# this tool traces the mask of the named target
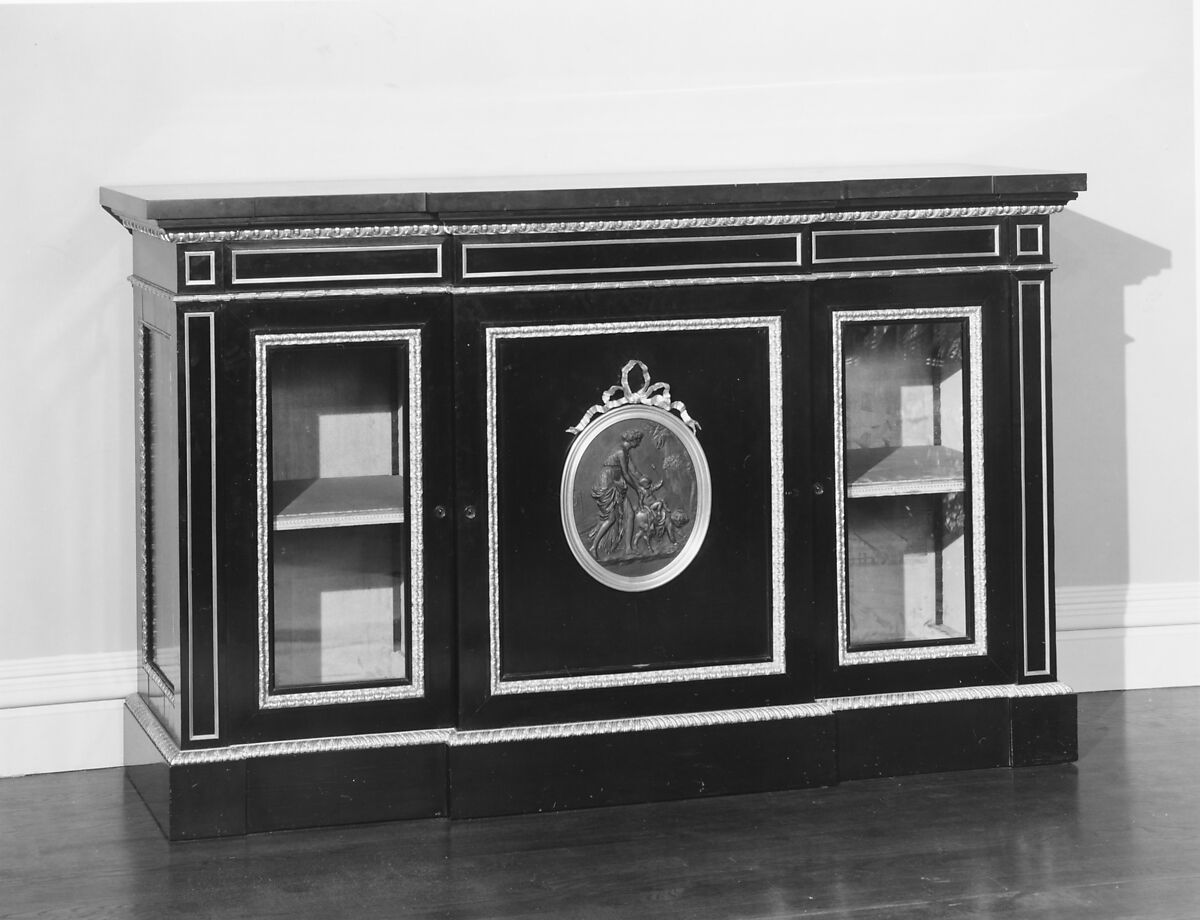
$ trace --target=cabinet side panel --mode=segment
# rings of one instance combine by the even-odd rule
[[[178,693],[181,686],[180,625],[180,545],[177,350],[176,336],[165,315],[172,310],[169,301],[135,290],[135,438],[137,514],[139,661],[144,677],[139,687],[156,715],[177,741],[181,733]]]
[[[177,248],[174,244],[143,233],[134,232],[133,239],[132,267],[134,275],[173,293],[178,290]]]

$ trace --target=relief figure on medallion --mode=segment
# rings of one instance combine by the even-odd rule
[[[629,429],[620,434],[621,445],[604,460],[591,493],[597,506],[598,520],[587,533],[589,552],[599,561],[602,540],[607,536],[606,555],[610,554],[614,546],[619,547],[623,537],[627,554],[632,551],[632,528],[625,520],[633,516],[632,503],[628,496],[629,485],[633,484],[639,496],[650,484],[650,480],[642,475],[633,464],[630,452],[641,444],[643,433],[640,429]]]
[[[647,366],[634,358],[622,368],[620,385],[604,390],[601,402],[588,409],[578,424],[566,430],[576,438],[565,457],[560,502],[564,535],[574,557],[589,575],[611,588],[623,591],[646,591],[662,585],[679,575],[693,561],[703,542],[711,512],[711,480],[704,451],[696,435],[700,427],[681,401],[672,399],[667,383],[651,383]],[[642,384],[636,390],[630,382],[630,371],[641,370]]]
[[[609,438],[600,437],[590,453],[601,458],[588,493],[595,508],[594,518],[587,515],[583,489],[587,480],[579,481],[576,497],[582,523],[581,535],[594,559],[607,568],[624,567],[631,563],[663,559],[675,553],[684,540],[695,511],[696,489],[694,473],[688,453],[671,431],[661,425],[650,424],[648,433],[640,428],[624,429]],[[650,470],[654,478],[643,473],[643,468]]]

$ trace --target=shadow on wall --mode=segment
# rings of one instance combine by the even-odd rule
[[[1063,267],[1056,272],[1052,283],[1053,421],[1056,582],[1062,586],[1127,584],[1130,574],[1128,427],[1126,396],[1126,349],[1133,340],[1125,333],[1125,290],[1171,267],[1171,251],[1074,212],[1068,210],[1055,217],[1052,257]]]

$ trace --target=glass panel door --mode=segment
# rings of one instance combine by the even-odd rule
[[[834,312],[838,551],[840,660],[843,664],[980,654],[986,650],[983,583],[982,454],[980,314],[978,308]]]
[[[420,542],[412,516],[414,480],[419,491],[419,387],[419,333],[398,331],[258,336],[260,534],[260,704],[266,708],[420,695],[413,636],[420,626],[419,596],[414,604],[413,590],[420,564]]]

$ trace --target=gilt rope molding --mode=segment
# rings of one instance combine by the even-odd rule
[[[814,702],[837,712],[854,710],[981,700],[1042,698],[1047,697],[1069,695],[1075,692],[1067,683],[1054,682],[1023,684],[971,686],[952,688],[941,688],[834,698],[821,698]]]
[[[169,766],[230,762],[262,757],[287,756],[303,753],[330,753],[353,750],[370,750],[447,743],[453,733],[452,729],[440,728],[405,731],[298,739],[293,740],[260,742],[207,748],[181,749],[165,728],[160,723],[141,696],[135,693],[125,698],[125,706]]]
[[[831,716],[832,710],[820,703],[799,703],[795,704],[690,713],[682,713],[569,723],[557,723],[487,729],[455,730],[448,741],[451,746],[457,746],[526,741],[539,741],[557,738],[593,736],[720,726],[729,726]]]
[[[293,240],[370,239],[421,236],[441,236],[448,230],[439,224],[376,225],[325,227],[276,228],[255,228],[225,231],[166,231],[147,223],[126,217],[119,217],[120,222],[128,231],[141,233],[171,243],[179,244],[237,242],[267,242]]]
[[[786,705],[562,723],[541,724],[488,729],[435,728],[396,732],[308,738],[182,750],[137,693],[127,697],[124,704],[168,764],[175,766],[190,764],[229,762],[264,757],[435,744],[457,747],[508,742],[534,742],[560,738],[611,735],[827,717],[841,711],[978,700],[1038,698],[1073,694],[1073,690],[1062,682],[1036,684],[965,687],[825,699]]]
[[[974,219],[987,217],[1042,216],[1061,212],[1065,205],[1023,205],[809,212],[788,214],[613,220],[518,222],[470,224],[439,223],[435,224],[371,225],[328,227],[255,228],[225,231],[166,231],[147,223],[124,217],[119,218],[124,228],[176,244],[394,238],[398,237],[554,234],[600,232],[628,232],[800,225],[819,223],[906,220]]]

